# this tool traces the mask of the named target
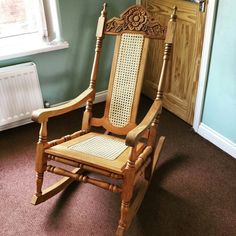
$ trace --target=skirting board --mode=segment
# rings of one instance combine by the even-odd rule
[[[107,90],[103,90],[105,91],[101,91],[97,93],[96,94],[94,102],[94,104],[102,102],[104,102],[106,99],[107,94]]]
[[[106,100],[107,92],[107,90],[105,90],[103,91],[97,92],[95,96],[95,99],[93,103],[94,104],[98,103],[103,102]],[[66,103],[70,101],[66,101],[64,102],[63,102],[51,105],[50,107],[54,107],[65,104]],[[80,107],[83,107],[87,104],[85,104]]]
[[[224,151],[236,159],[236,144],[234,143],[230,140],[226,138],[217,132],[206,125],[202,123],[201,123],[198,130],[198,134],[200,135],[211,142]]]
[[[0,131],[2,131],[13,128],[23,125],[33,122],[31,119],[32,118],[27,118],[17,121],[4,125],[0,127]]]

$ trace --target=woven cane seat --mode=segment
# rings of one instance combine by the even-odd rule
[[[86,140],[73,145],[67,148],[77,151],[85,154],[95,156],[109,160],[115,160],[127,147],[124,142],[113,139],[106,137],[99,136],[95,136]]]
[[[125,166],[127,162],[129,154],[130,148],[125,145],[124,139],[102,134],[92,132],[79,137],[55,146],[45,150],[46,153],[51,155],[65,158],[70,160],[79,161],[80,163],[102,168],[106,170],[111,170],[115,173],[121,173]],[[144,145],[140,143],[138,146],[138,150],[142,151],[141,150]]]

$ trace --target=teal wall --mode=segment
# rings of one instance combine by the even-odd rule
[[[97,18],[99,17],[104,1],[98,0],[59,0],[59,4],[61,16],[62,30],[62,35],[65,40],[69,42],[70,46],[68,49],[50,52],[4,61],[0,61],[0,67],[31,61],[35,62],[37,66],[43,98],[53,104],[65,101],[71,99],[76,96],[88,86],[93,59],[96,38],[95,37]],[[106,89],[110,71],[110,67],[112,56],[112,50],[114,42],[111,38],[105,38],[97,86],[97,91],[101,91]],[[117,1],[111,0],[107,0],[108,6],[108,17],[121,14],[119,13],[130,5],[135,4],[135,0],[121,0]]]
[[[216,21],[215,31],[213,43],[209,74],[204,107],[203,113],[202,122],[214,130],[235,143],[236,143],[236,43],[236,25],[235,27],[236,17],[235,11],[236,7],[236,1],[226,0],[219,2]]]

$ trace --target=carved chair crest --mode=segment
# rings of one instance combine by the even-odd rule
[[[140,6],[136,5],[138,6],[133,6],[127,9],[124,13],[120,15],[120,18],[115,17],[106,22],[105,27],[104,33],[107,34],[120,34],[125,32],[134,33],[138,31],[139,33],[143,33],[145,36],[150,38],[165,39],[167,28],[166,26],[162,26],[159,22],[151,18],[151,17],[144,7]]]

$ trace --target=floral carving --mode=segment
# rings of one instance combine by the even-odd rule
[[[145,11],[144,10],[140,10],[136,8],[132,8],[128,13],[125,18],[129,30],[134,30],[138,31],[146,24],[147,20],[147,15]]]
[[[147,37],[163,39],[165,38],[166,30],[167,28],[161,25],[159,22],[152,20],[147,11],[143,7],[139,6],[134,6],[130,8],[119,17],[121,18],[113,18],[106,23],[105,29],[105,33],[110,34],[120,34],[121,32],[128,31],[136,31],[144,33]]]

